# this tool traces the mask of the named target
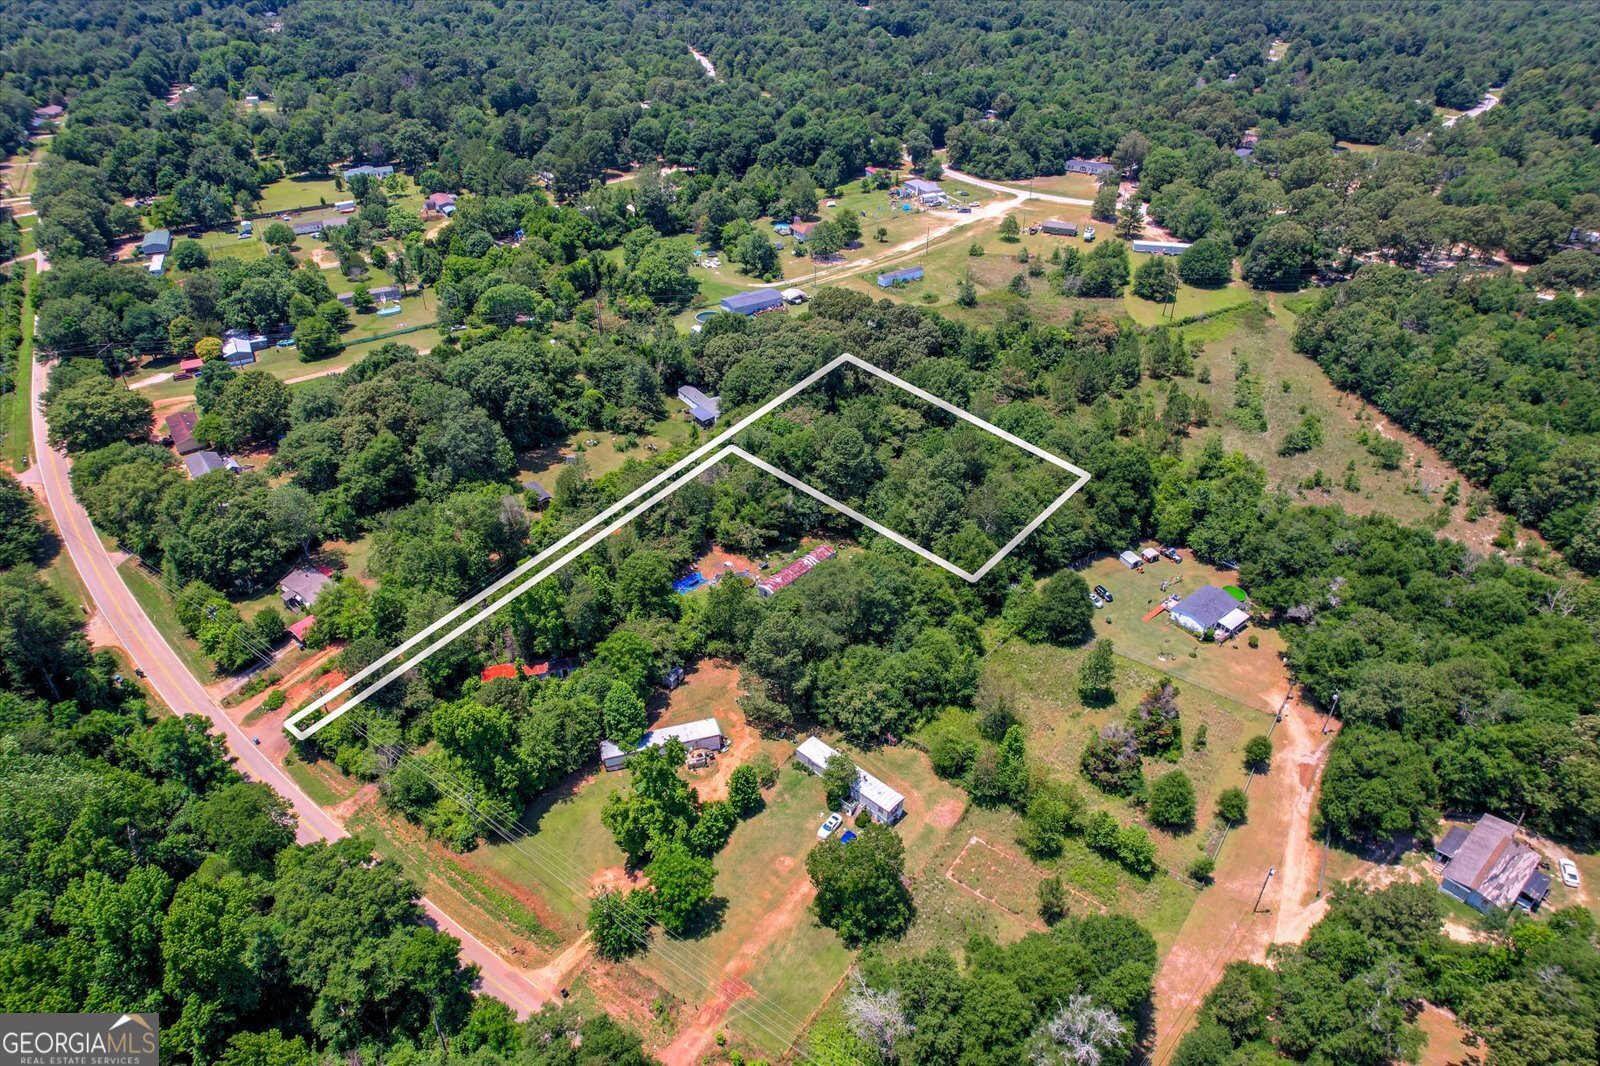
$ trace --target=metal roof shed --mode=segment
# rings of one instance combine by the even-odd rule
[[[924,271],[920,265],[884,273],[877,276],[877,284],[882,288],[889,288],[896,284],[906,283],[923,279]]]
[[[773,289],[760,289],[735,294],[721,299],[720,306],[726,312],[747,315],[754,315],[760,312],[783,307],[783,300],[779,292]]]

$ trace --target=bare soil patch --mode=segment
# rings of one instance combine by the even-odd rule
[[[704,660],[687,673],[682,684],[669,694],[656,722],[656,726],[675,725],[708,717],[715,717],[727,738],[727,744],[714,762],[702,769],[687,771],[691,782],[703,800],[726,799],[729,778],[736,767],[753,759],[759,750],[761,739],[756,730],[747,723],[736,702],[743,691],[739,668],[724,660]]]
[[[936,828],[945,829],[954,827],[960,819],[965,810],[965,804],[958,800],[950,800],[939,804],[930,811],[928,817],[928,823]]]
[[[1032,927],[1041,930],[1046,927],[1037,915],[1038,886],[1047,876],[1031,863],[989,844],[980,837],[971,836],[944,873],[948,879],[980,899],[1013,915]],[[1094,909],[1103,910],[1091,900],[1069,888],[1071,894]]]
[[[1468,1048],[1465,1042],[1467,1034],[1453,1013],[1445,1008],[1424,1002],[1423,1008],[1414,1020],[1428,1039],[1418,1060],[1420,1066],[1479,1066],[1485,1060],[1478,1051]]]
[[[722,575],[743,572],[755,575],[759,573],[758,562],[744,555],[729,550],[714,544],[713,547],[696,561],[694,568],[709,580]]]

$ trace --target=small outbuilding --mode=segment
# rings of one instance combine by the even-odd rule
[[[343,177],[347,182],[351,177],[362,176],[377,179],[386,179],[395,173],[393,165],[362,165],[348,168],[343,173]]]
[[[807,294],[801,289],[797,287],[793,287],[780,290],[780,296],[786,304],[797,305],[804,303],[808,300]]]
[[[784,301],[780,293],[774,289],[760,289],[733,294],[720,300],[721,311],[749,316],[784,307]]]
[[[294,622],[286,627],[287,635],[300,647],[304,648],[310,632],[316,622],[316,617],[309,614]]]
[[[1118,557],[1121,562],[1130,569],[1137,569],[1141,564],[1140,558],[1137,554],[1130,550],[1125,550],[1120,552]]]
[[[1041,232],[1048,235],[1069,236],[1078,236],[1078,227],[1076,223],[1053,219],[1046,219],[1038,225]]]
[[[536,509],[544,509],[552,500],[552,494],[537,481],[530,478],[523,481],[522,485],[524,489],[533,499]]]

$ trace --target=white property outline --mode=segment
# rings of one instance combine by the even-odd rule
[[[1087,471],[847,352],[801,380],[555,542],[303,708],[285,721],[284,730],[299,740],[307,739],[419,664],[708,469],[731,457],[739,457],[968,582],[977,583],[1091,479]],[[853,365],[1076,476],[1074,483],[973,573],[963,569],[733,444],[725,445],[681,477],[676,475],[843,365]],[[676,477],[672,483],[638,504],[557,560],[427,646],[416,657],[392,669],[341,706],[307,728],[297,725],[388,663],[395,660],[482,601],[564,549],[658,486]]]

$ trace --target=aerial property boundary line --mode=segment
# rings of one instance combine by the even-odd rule
[[[976,583],[1088,482],[1090,473],[929,393],[872,364],[846,352],[781,393],[498,580],[472,596],[403,643],[324,694],[285,721],[284,729],[298,739],[307,739],[533,587],[705,471],[728,458],[741,458],[966,581]],[[980,567],[971,573],[729,442],[744,430],[845,364],[859,368],[1074,475],[1074,483]],[[556,560],[452,628],[409,659],[407,653],[487,599],[557,555]],[[402,661],[343,704],[302,729],[301,723],[396,659]],[[570,545],[589,536],[569,551]]]

